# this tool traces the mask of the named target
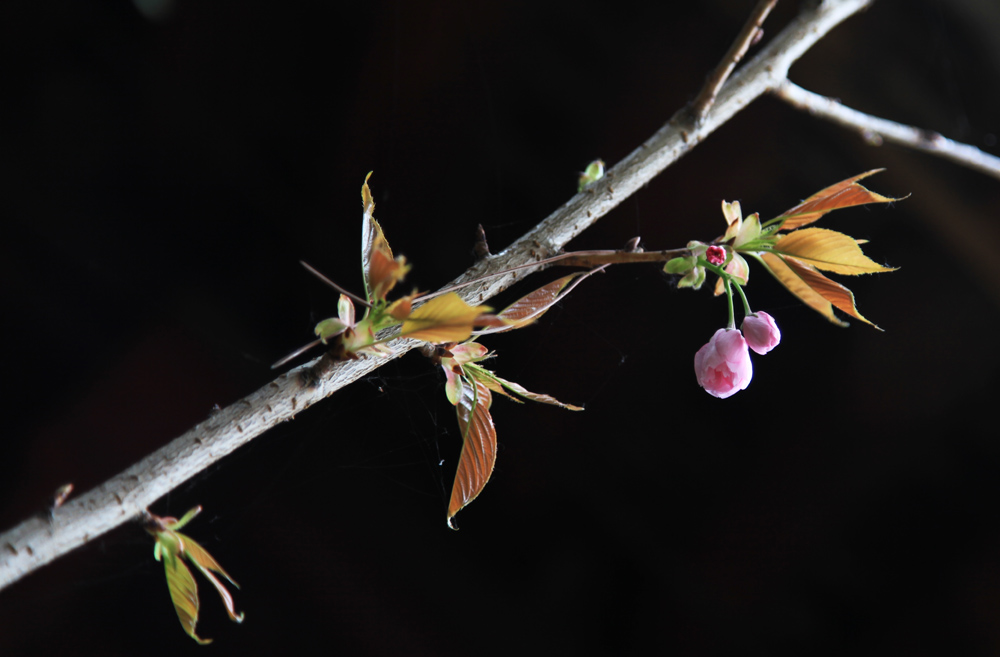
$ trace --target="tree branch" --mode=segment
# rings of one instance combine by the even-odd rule
[[[0,589],[73,549],[137,517],[155,501],[250,440],[378,368],[390,359],[363,358],[359,360],[331,363],[324,357],[285,373],[261,389],[222,410],[110,480],[54,509],[50,517],[36,516],[0,535]],[[582,193],[576,195],[501,253],[481,260],[451,284],[458,284],[522,265],[537,265],[470,284],[460,293],[467,301],[478,303],[491,298],[521,278],[544,267],[537,261],[557,253],[571,240],[644,185],[758,97],[783,82],[789,66],[841,21],[867,7],[872,0],[827,0],[796,18],[765,48],[720,89],[715,103],[697,124],[687,110],[680,110],[666,125]],[[388,343],[397,358],[420,343],[403,339]]]
[[[769,13],[777,3],[777,0],[760,0],[741,30],[739,34],[717,67],[712,73],[698,96],[692,104],[692,113],[697,121],[702,120],[716,99],[719,90],[751,46],[759,40],[763,34],[761,26]]]
[[[773,91],[774,95],[796,108],[828,120],[844,127],[858,131],[867,142],[878,147],[883,140],[935,155],[994,177],[1000,179],[1000,158],[986,153],[975,147],[945,138],[939,133],[921,129],[872,116],[848,107],[834,99],[811,92],[796,85],[786,79]]]

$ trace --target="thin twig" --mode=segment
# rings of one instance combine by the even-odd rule
[[[602,265],[664,262],[685,252],[686,248],[658,251],[595,250],[566,252],[485,275],[478,279],[466,281],[442,288],[434,292],[419,296],[411,300],[415,304],[422,303],[428,300],[478,283],[482,280],[509,275],[527,269],[537,271],[555,265],[570,267],[594,267]]]
[[[692,113],[696,121],[701,121],[714,102],[719,91],[732,72],[751,46],[759,40],[763,33],[761,26],[769,13],[777,3],[777,0],[759,0],[737,37],[719,64],[709,77],[692,105]]]
[[[334,289],[352,299],[364,307],[371,308],[371,304],[367,301],[348,291],[305,262],[300,260],[300,264],[323,282]]]
[[[259,390],[220,411],[155,452],[99,486],[67,501],[48,518],[34,517],[0,535],[0,590],[40,567],[120,525],[140,517],[143,511],[164,495],[257,436],[420,344],[415,340],[401,339],[389,343],[395,354],[388,358],[364,358],[327,365],[322,358],[287,372]],[[828,0],[801,14],[723,86],[711,110],[695,125],[687,109],[679,111],[669,122],[595,183],[576,195],[497,256],[482,259],[451,284],[457,284],[525,264],[535,264],[546,254],[556,254],[570,241],[668,167],[751,102],[779,84],[786,77],[789,66],[836,25],[868,6],[872,0]],[[479,303],[497,294],[524,276],[517,270],[503,276],[496,276],[466,287],[461,293],[467,302]]]
[[[922,129],[872,116],[848,107],[834,99],[811,92],[796,85],[787,79],[773,91],[774,95],[796,108],[851,129],[857,130],[869,144],[877,146],[886,141],[935,155],[994,177],[1000,179],[1000,158],[984,152],[973,146],[948,139],[936,132]]]

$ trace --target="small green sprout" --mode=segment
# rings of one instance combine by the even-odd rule
[[[154,558],[164,563],[168,588],[179,620],[186,633],[201,645],[211,643],[211,639],[204,639],[198,636],[195,631],[198,620],[199,602],[196,581],[183,560],[191,562],[216,588],[231,620],[240,624],[244,618],[243,613],[236,614],[232,597],[224,585],[213,573],[218,573],[239,589],[238,584],[230,577],[207,551],[191,538],[177,530],[183,527],[202,511],[201,505],[191,509],[179,520],[172,517],[159,517],[146,512],[146,530],[155,537]]]
[[[583,191],[590,184],[604,177],[605,172],[604,170],[605,164],[603,160],[597,159],[590,163],[583,172],[579,175],[578,186],[578,193]]]

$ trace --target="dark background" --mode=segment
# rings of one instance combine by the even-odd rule
[[[588,408],[582,413],[495,400],[499,450],[496,473],[483,494],[447,530],[444,507],[461,442],[439,373],[412,353],[266,434],[153,506],[154,513],[177,516],[198,503],[206,510],[188,529],[244,587],[234,596],[247,621],[233,626],[203,579],[201,631],[216,647],[199,649],[179,628],[150,538],[135,524],[106,535],[0,593],[0,654],[149,655],[223,651],[229,654],[459,655],[667,653],[727,656],[761,648],[773,654],[997,654],[1000,650],[1000,447],[996,433],[1000,182],[922,154],[866,144],[861,138],[764,97],[570,245],[575,248],[616,248],[638,234],[649,249],[677,247],[722,232],[722,198],[771,218],[826,185],[872,168],[887,167],[868,186],[906,202],[834,213],[822,225],[871,241],[865,251],[900,271],[850,280],[861,312],[885,329],[837,328],[802,306],[757,268],[747,290],[753,307],[775,315],[784,335],[780,348],[755,360],[751,387],[725,402],[703,393],[692,376],[692,355],[726,321],[724,301],[676,287],[657,267],[621,267],[587,281],[534,328],[488,339],[498,374]],[[0,295],[5,381],[0,489],[0,526],[9,527],[39,509],[57,486],[70,481],[86,491],[273,377],[268,364],[309,339],[314,322],[336,313],[336,296],[296,264],[303,258],[349,288],[359,290],[360,185],[370,169],[378,216],[393,248],[415,264],[407,283],[434,290],[470,265],[474,227],[482,222],[497,252],[574,194],[577,174],[594,157],[616,163],[691,98],[747,17],[752,0],[480,3],[183,1],[159,18],[131,2],[5,1],[0,9],[0,161],[3,171]],[[941,132],[995,153],[1000,121],[1000,12],[993,1],[882,0],[835,31],[792,69],[792,80],[866,111]],[[766,23],[773,36],[799,8],[789,0]],[[550,272],[496,302],[502,305],[556,275]]]

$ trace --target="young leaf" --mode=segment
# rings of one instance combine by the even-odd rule
[[[500,393],[517,401],[521,402],[515,395],[527,400],[543,403],[574,411],[583,411],[582,407],[564,403],[549,395],[531,392],[519,384],[503,379],[491,371],[471,363],[465,366],[470,378],[488,387],[491,391]],[[514,392],[512,396],[508,391]]]
[[[163,555],[163,560],[169,592],[178,618],[185,632],[200,644],[204,645],[211,643],[212,639],[203,639],[197,635],[196,630],[199,612],[199,602],[196,583],[190,571],[177,554],[168,553]]]
[[[189,559],[216,588],[222,600],[230,619],[238,623],[244,621],[244,613],[237,614],[234,607],[234,603],[231,595],[222,583],[213,575],[212,571],[218,573],[224,577],[231,583],[239,589],[239,586],[207,551],[190,537],[177,533],[183,542],[185,556]]]
[[[848,325],[834,314],[831,305],[877,329],[882,330],[858,312],[856,308],[853,293],[846,287],[826,277],[809,264],[799,261],[794,258],[765,253],[759,256],[770,272],[791,292],[801,299],[807,305],[826,317],[833,323],[843,326]]]
[[[370,288],[370,302],[384,300],[390,291],[395,287],[396,283],[402,280],[410,269],[410,265],[406,264],[405,256],[399,256],[394,259],[387,243],[383,237],[383,245],[376,247],[372,253],[368,274],[368,284]]]
[[[452,292],[432,299],[412,312],[403,323],[400,336],[436,343],[451,342],[461,342],[470,336],[474,325],[482,323],[477,321],[492,309],[486,306],[471,307],[455,293]]]
[[[244,615],[236,613],[231,595],[213,572],[221,574],[238,588],[237,584],[205,549],[192,539],[176,530],[184,526],[202,510],[200,506],[190,509],[180,520],[170,517],[159,517],[147,513],[147,531],[155,537],[154,558],[163,561],[169,592],[179,620],[186,633],[202,645],[212,641],[200,638],[195,631],[198,620],[199,602],[197,587],[192,574],[182,559],[190,560],[215,587],[219,593],[229,616],[234,622],[242,622]]]
[[[785,235],[774,245],[773,251],[783,255],[790,256],[823,270],[846,275],[857,275],[869,273],[894,271],[895,269],[879,265],[864,255],[856,240],[839,232],[822,228],[811,227],[801,229]]]
[[[791,230],[814,222],[829,212],[837,209],[873,203],[884,203],[898,200],[872,192],[856,182],[884,169],[875,169],[853,177],[826,188],[818,192],[776,218],[767,222],[768,225],[781,222],[781,230]]]
[[[367,182],[373,172],[369,172],[362,187],[363,218],[362,235],[362,266],[366,297],[370,304],[383,299],[398,281],[402,279],[409,269],[404,257],[395,258],[380,226],[373,216],[375,205]]]
[[[494,469],[496,454],[496,431],[489,411],[492,399],[490,390],[480,382],[466,380],[462,390],[462,395],[456,408],[459,426],[463,437],[463,445],[449,503],[447,518],[448,526],[455,530],[452,520],[455,514],[475,499],[484,488]]]
[[[831,322],[845,328],[849,324],[840,319],[833,311],[832,304],[825,298],[806,284],[779,256],[769,253],[765,253],[756,256],[771,274],[794,295],[811,308],[817,311]]]
[[[604,177],[604,170],[605,164],[603,160],[597,159],[589,164],[584,171],[580,175],[578,181],[578,192],[582,192],[588,185]]]
[[[568,294],[585,279],[603,268],[602,267],[586,272],[577,272],[563,277],[543,286],[524,296],[508,306],[496,315],[504,322],[499,326],[489,328],[476,333],[483,334],[502,332],[523,327],[537,320],[557,302]]]

